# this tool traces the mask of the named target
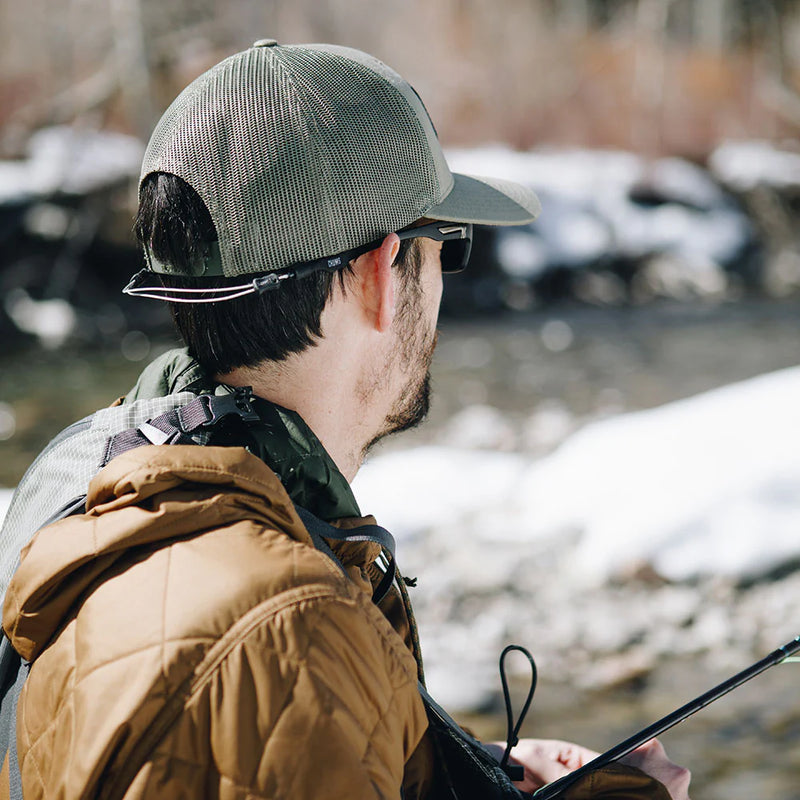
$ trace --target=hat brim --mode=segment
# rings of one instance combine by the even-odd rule
[[[519,225],[533,222],[541,211],[541,205],[535,193],[530,189],[517,183],[492,178],[466,175],[454,173],[454,187],[444,200],[428,211],[425,216],[435,220],[470,223],[493,226]]]

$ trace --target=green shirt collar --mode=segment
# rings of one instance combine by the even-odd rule
[[[265,462],[277,474],[293,502],[326,520],[360,516],[360,511],[349,484],[313,432],[296,412],[279,406],[262,398],[257,398],[255,404],[262,423],[250,429],[251,439],[249,443],[251,451]],[[223,394],[230,391],[228,387],[214,382],[184,348],[166,352],[145,368],[134,387],[124,400],[129,403],[139,399],[159,397],[185,391],[197,394]]]

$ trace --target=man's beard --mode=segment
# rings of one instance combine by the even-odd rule
[[[398,356],[406,367],[413,367],[414,371],[384,421],[383,427],[367,444],[363,452],[365,456],[376,444],[388,436],[417,427],[427,416],[430,408],[431,388],[431,375],[430,370],[438,337],[438,331],[434,331],[421,341],[418,331],[411,332],[406,324],[404,332],[408,335]]]
[[[386,436],[408,430],[418,426],[427,417],[430,407],[431,383],[431,369],[427,368],[421,380],[410,381],[385,421],[385,427],[380,436]]]

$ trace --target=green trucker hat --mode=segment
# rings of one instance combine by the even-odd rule
[[[431,119],[416,92],[403,78],[380,61],[358,50],[325,44],[280,45],[273,40],[262,40],[221,62],[192,82],[173,102],[155,128],[144,157],[141,180],[153,173],[169,173],[184,179],[206,204],[218,234],[218,243],[193,270],[192,276],[237,276],[276,272],[357,249],[424,218],[461,223],[516,225],[533,221],[541,208],[532,190],[511,182],[450,173]],[[176,270],[146,252],[150,271],[176,275]]]

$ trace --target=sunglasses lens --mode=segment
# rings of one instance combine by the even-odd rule
[[[465,269],[469,258],[471,247],[471,239],[457,239],[443,242],[441,254],[442,273],[456,273]]]

